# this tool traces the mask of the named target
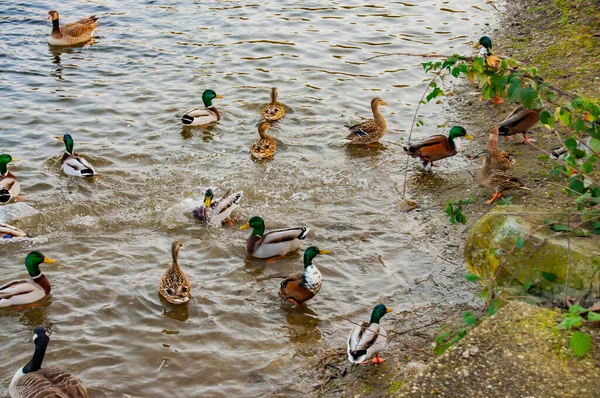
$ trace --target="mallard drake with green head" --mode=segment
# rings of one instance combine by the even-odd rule
[[[208,189],[205,194],[203,205],[194,209],[192,213],[194,217],[200,221],[205,222],[211,225],[219,226],[223,223],[230,219],[230,216],[233,211],[239,207],[239,203],[243,196],[243,192],[230,193],[232,190],[228,190],[221,199],[214,200],[214,195],[212,190]]]
[[[302,227],[279,229],[266,232],[264,220],[260,217],[254,216],[244,225],[239,230],[244,230],[251,227],[253,230],[250,237],[247,239],[246,246],[247,252],[254,257],[259,258],[282,258],[288,253],[297,249],[301,246],[301,242],[308,234],[310,228]]]
[[[265,120],[272,121],[276,121],[284,117],[285,113],[284,105],[277,101],[278,91],[276,87],[273,87],[270,94],[271,102],[264,107],[262,111],[262,116]]]
[[[224,98],[214,91],[209,89],[203,92],[202,99],[205,108],[200,107],[191,109],[185,112],[184,116],[182,118],[182,124],[185,126],[199,126],[206,125],[215,121],[220,121],[220,115],[217,109],[212,102],[215,98]]]
[[[280,286],[280,295],[286,300],[299,307],[304,302],[312,298],[320,291],[322,284],[322,275],[316,266],[312,262],[315,257],[320,254],[330,254],[329,250],[321,250],[314,246],[306,248],[304,255],[304,271],[291,275],[284,279]]]
[[[9,393],[12,398],[56,398],[60,397],[69,398],[87,398],[88,394],[86,389],[81,380],[61,368],[54,366],[42,367],[42,363],[50,340],[48,335],[43,327],[37,327],[34,331],[33,342],[35,346],[35,350],[32,359],[24,366],[18,369],[13,377],[9,386]]]
[[[17,161],[17,159],[12,157],[7,154],[0,154],[0,204],[6,203],[12,200],[17,198],[20,192],[20,183],[16,176],[14,176],[10,171],[9,173],[7,165],[12,161]]]
[[[59,15],[57,11],[52,10],[48,12],[48,15],[45,21],[52,21],[52,31],[48,38],[48,44],[56,46],[63,46],[74,45],[87,42],[91,39],[97,26],[98,17],[94,15],[84,19],[61,26],[59,24]]]
[[[487,204],[492,204],[497,199],[502,196],[502,193],[507,190],[518,189],[531,190],[524,185],[517,177],[513,176],[502,170],[491,168],[491,156],[489,151],[485,150],[478,155],[483,157],[483,165],[479,172],[478,179],[481,185],[482,185],[490,191],[494,193],[491,199],[485,202]]]
[[[176,241],[171,245],[172,258],[172,262],[168,269],[164,273],[160,281],[158,288],[159,294],[172,304],[183,304],[188,302],[191,295],[191,286],[186,275],[179,266],[178,261],[179,250],[183,246],[180,242]]]
[[[25,259],[25,265],[31,279],[15,280],[0,286],[0,307],[5,307],[15,305],[29,304],[37,301],[49,294],[51,290],[51,286],[49,281],[46,277],[40,270],[39,266],[43,263],[55,263],[55,261],[46,257],[39,252],[35,251],[29,253]]]
[[[482,36],[476,46],[481,48],[478,54],[478,57],[483,59],[486,65],[491,68],[499,68],[501,64],[501,58],[493,53],[492,52],[492,40],[486,36]],[[492,100],[494,104],[502,104],[504,101],[497,96],[499,95],[495,95]]]
[[[379,304],[374,307],[369,322],[364,322],[359,326],[355,326],[350,333],[347,342],[347,348],[348,360],[353,363],[366,364],[369,358],[375,355],[375,358],[371,360],[374,364],[379,364],[385,362],[386,358],[379,358],[378,353],[384,349],[387,345],[387,334],[384,328],[380,324],[381,318],[387,313],[392,312],[392,308],[386,308],[384,304]]]
[[[520,132],[523,136],[523,140],[529,142],[534,142],[537,140],[533,139],[527,138],[526,133],[538,123],[540,119],[540,114],[544,107],[537,109],[529,109],[521,105],[516,108],[500,123],[499,130],[499,134],[507,138]]]
[[[435,166],[433,162],[439,160],[456,155],[462,148],[462,137],[471,140],[473,139],[462,126],[455,126],[451,128],[448,136],[440,135],[436,135],[432,136],[427,139],[403,147],[404,151],[410,156],[414,158],[420,158],[424,167]]]
[[[275,155],[276,149],[276,142],[271,136],[267,134],[267,130],[271,127],[268,121],[262,121],[258,127],[258,132],[260,137],[253,141],[249,148],[251,154],[254,158],[259,159],[264,159],[271,158]]]
[[[488,130],[489,137],[488,141],[484,148],[489,151],[490,154],[491,168],[494,169],[504,170],[505,171],[511,168],[515,161],[510,156],[507,152],[500,150],[498,146],[498,137],[499,131],[498,126],[493,126]]]
[[[91,164],[86,160],[74,152],[74,140],[70,134],[66,134],[62,137],[57,137],[59,140],[64,142],[65,146],[65,152],[61,160],[62,165],[61,169],[66,175],[80,177],[93,177],[98,175]]]
[[[351,141],[352,144],[364,144],[369,145],[375,143],[385,135],[387,128],[387,124],[380,111],[380,106],[388,105],[384,101],[376,97],[371,100],[371,108],[374,119],[365,121],[361,123],[351,126],[348,128],[350,132],[345,138]]]
[[[15,238],[22,237],[26,237],[27,235],[26,233],[18,228],[15,227],[8,224],[0,223],[0,239],[4,238],[5,239]]]

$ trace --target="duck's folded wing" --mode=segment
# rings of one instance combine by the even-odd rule
[[[17,228],[7,224],[0,223],[0,238],[6,235],[10,235],[14,237],[23,237],[27,236],[25,232]]]
[[[279,229],[270,231],[264,234],[262,244],[276,243],[294,240],[295,239],[304,239],[308,233],[309,229],[305,227],[295,227],[297,228]]]
[[[95,30],[97,26],[97,16],[93,16],[73,23],[66,24],[59,28],[61,32],[64,36],[78,37],[87,34],[89,34]]]
[[[359,352],[363,351],[366,353],[367,350],[375,344],[379,335],[380,325],[376,323],[364,323],[359,327],[355,327],[352,332],[349,338],[348,344],[351,352]]]
[[[196,109],[191,109],[185,112],[184,116],[189,116],[195,118],[206,116],[210,116],[212,115],[208,109],[204,108],[194,108]]]
[[[62,164],[70,167],[78,172],[86,170],[93,170],[93,168],[90,163],[85,160],[85,159],[78,157],[73,157],[68,159]]]
[[[503,127],[507,127],[509,128],[514,127],[517,125],[528,115],[529,111],[528,109],[522,106],[519,106],[513,110],[505,119],[500,125]]]
[[[231,207],[231,206],[239,204],[239,202],[243,196],[243,192],[239,192],[227,195],[229,191],[228,192],[223,198],[219,200],[216,206],[216,210],[218,213],[222,213]]]
[[[35,286],[31,284],[29,280],[15,280],[4,285],[0,286],[0,299],[7,299],[15,296],[27,294],[37,290]]]

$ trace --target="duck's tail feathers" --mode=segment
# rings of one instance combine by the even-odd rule
[[[94,170],[89,168],[88,168],[81,170],[81,175],[84,177],[92,177],[96,174]]]
[[[367,350],[353,350],[355,351],[350,351],[349,353],[352,358],[352,359],[357,360],[362,356],[364,356],[367,354]]]
[[[300,235],[296,238],[301,240],[304,239],[306,237],[309,231],[309,228],[303,227],[301,227],[302,231]]]
[[[11,195],[8,189],[3,188],[1,189],[0,190],[0,203],[4,203],[8,202],[11,198]]]
[[[237,193],[233,201],[233,204],[239,204],[239,203],[243,196],[243,192],[241,191]]]
[[[500,125],[499,128],[499,135],[503,136],[508,134],[510,131],[510,129],[508,127]]]
[[[194,119],[193,117],[188,115],[184,115],[182,118],[182,124],[187,125],[191,125],[193,123]]]

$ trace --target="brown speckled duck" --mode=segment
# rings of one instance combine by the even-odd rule
[[[34,331],[33,342],[35,346],[35,350],[32,358],[29,363],[18,369],[11,381],[9,388],[9,393],[12,398],[49,398],[53,397],[78,398],[88,398],[88,393],[81,380],[61,368],[54,366],[41,367],[50,340],[48,335],[43,327],[37,327]]]
[[[498,137],[499,131],[498,126],[493,126],[488,130],[489,137],[488,141],[484,148],[489,151],[490,155],[491,168],[505,171],[511,168],[515,161],[511,159],[509,154],[505,151],[501,151],[498,146]]]
[[[183,304],[188,302],[191,294],[191,287],[187,277],[178,265],[178,257],[179,251],[182,246],[181,242],[175,241],[172,245],[171,249],[172,253],[172,262],[169,268],[164,273],[159,284],[158,291],[166,300],[173,304]]]
[[[53,28],[51,33],[48,38],[49,45],[62,46],[74,45],[90,41],[97,26],[98,17],[94,15],[79,21],[59,26],[59,15],[57,11],[51,9],[48,13],[47,21],[52,21]]]
[[[264,107],[262,112],[262,116],[265,120],[272,121],[276,121],[284,117],[285,111],[283,104],[277,101],[278,91],[276,87],[273,87],[270,94],[271,102]]]
[[[375,143],[385,135],[387,129],[387,125],[378,107],[387,105],[384,101],[376,97],[371,100],[371,107],[374,119],[365,121],[361,123],[349,127],[350,134],[348,134],[345,138],[351,141],[352,144],[363,144],[370,145]]]
[[[499,130],[499,134],[507,138],[518,133],[522,133],[524,141],[534,142],[537,140],[527,138],[526,134],[528,130],[535,126],[540,121],[540,114],[543,108],[535,109],[529,109],[521,105],[516,108],[500,123]]]
[[[518,178],[509,174],[502,170],[491,168],[491,157],[489,151],[485,150],[478,155],[483,157],[483,165],[478,176],[478,180],[485,188],[494,193],[491,199],[485,202],[487,204],[492,204],[497,199],[501,197],[504,191],[514,189],[522,189],[529,190]]]
[[[255,158],[259,159],[263,159],[270,158],[274,156],[276,151],[276,142],[272,137],[267,134],[267,130],[271,127],[268,121],[262,121],[258,127],[258,131],[260,138],[253,141],[249,148],[251,155]]]
[[[322,285],[322,275],[315,265],[312,264],[312,260],[319,254],[330,254],[329,250],[321,250],[314,246],[307,248],[304,254],[304,272],[297,273],[289,276],[280,284],[280,295],[286,300],[299,307],[301,303],[305,302],[313,297],[319,292]]]

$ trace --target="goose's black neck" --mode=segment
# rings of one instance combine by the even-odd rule
[[[60,33],[59,24],[59,20],[58,18],[54,20],[52,20],[53,30],[52,28],[52,33]]]
[[[39,337],[35,340],[40,339],[45,339],[42,341],[36,341],[36,347],[32,358],[27,365],[23,366],[23,373],[28,374],[26,373],[34,372],[40,369],[43,361],[48,344],[48,339],[46,339],[42,336],[37,336]]]

